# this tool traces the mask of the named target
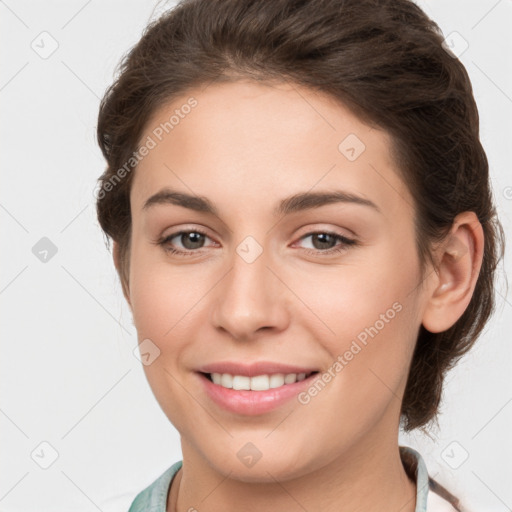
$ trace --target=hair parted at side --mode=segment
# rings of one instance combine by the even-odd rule
[[[129,255],[131,231],[130,189],[136,164],[131,158],[151,117],[158,109],[194,87],[216,82],[249,79],[261,81],[287,81],[327,93],[344,104],[362,121],[390,133],[397,171],[407,185],[414,199],[417,248],[423,271],[428,260],[434,263],[430,245],[443,239],[458,213],[474,211],[483,227],[485,240],[482,266],[471,302],[459,320],[447,331],[435,334],[420,327],[401,410],[404,431],[411,431],[437,419],[445,374],[473,345],[494,310],[495,270],[504,252],[503,229],[496,215],[488,173],[488,160],[479,139],[479,117],[469,77],[462,63],[444,48],[442,31],[416,4],[408,0],[184,0],[150,23],[139,42],[123,57],[115,83],[107,89],[100,106],[96,136],[108,166],[100,177],[97,198],[97,218],[106,235],[118,243],[122,287],[128,282]]]

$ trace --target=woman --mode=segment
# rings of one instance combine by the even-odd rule
[[[175,463],[133,501],[130,511],[303,510],[394,510],[404,512],[464,510],[463,504],[430,477],[420,453],[396,442],[400,426],[407,432],[435,422],[445,373],[470,349],[493,311],[493,275],[502,250],[502,228],[496,216],[489,183],[487,159],[479,139],[478,113],[466,70],[445,45],[437,25],[409,0],[250,0],[185,0],[154,22],[123,61],[119,77],[105,95],[99,112],[98,141],[109,166],[100,178],[97,207],[100,225],[113,242],[114,261],[136,325],[144,371],[161,408],[180,434],[183,460]]]

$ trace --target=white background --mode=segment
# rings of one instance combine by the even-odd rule
[[[147,22],[167,6],[146,1],[0,1],[0,34],[1,168],[0,209],[2,257],[0,276],[2,355],[0,359],[2,455],[0,461],[0,511],[97,511],[107,498],[125,493],[125,511],[133,497],[181,457],[178,434],[158,406],[133,351],[137,344],[136,332],[95,215],[93,191],[105,165],[95,139],[99,100],[112,80],[117,61],[139,38]],[[510,437],[512,424],[511,339],[512,297],[500,279],[496,313],[476,347],[447,378],[439,430],[430,439],[420,433],[401,437],[400,442],[416,448],[424,456],[430,474],[477,510],[503,512],[512,508],[512,444]],[[509,236],[511,231],[512,143],[512,2],[508,0],[438,0],[418,3],[440,26],[446,37],[456,30],[470,45],[460,58],[470,74],[481,118],[481,137],[489,159],[498,212]],[[40,238],[50,238],[58,252],[44,264],[31,251]],[[40,33],[46,31],[58,42],[58,49],[45,60],[30,47],[45,37],[45,48],[50,48],[51,40]],[[51,448],[41,442],[49,443],[59,456],[47,470],[38,465],[50,461]],[[510,270],[510,254],[500,274]]]

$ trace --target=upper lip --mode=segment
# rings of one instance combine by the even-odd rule
[[[233,375],[239,375],[251,377],[266,374],[275,374],[280,373],[284,374],[299,373],[311,373],[319,370],[312,367],[306,367],[287,364],[277,362],[263,361],[259,361],[248,364],[247,363],[228,361],[224,361],[205,365],[200,367],[197,371],[205,373],[225,373]]]

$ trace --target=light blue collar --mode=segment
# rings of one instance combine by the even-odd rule
[[[416,482],[416,503],[415,512],[427,512],[427,500],[430,487],[430,479],[426,465],[420,453],[412,448],[407,446],[399,446],[400,454],[407,472]],[[407,457],[408,453],[411,457]],[[416,460],[408,460],[413,458]]]

